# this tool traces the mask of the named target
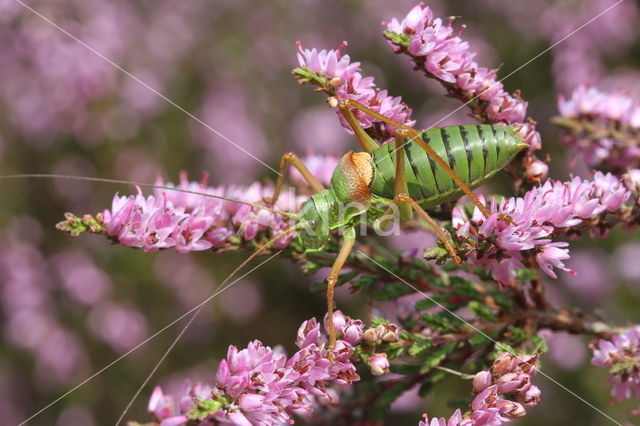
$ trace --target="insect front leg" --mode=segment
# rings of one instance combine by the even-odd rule
[[[279,175],[277,179],[273,195],[272,197],[267,197],[263,198],[263,201],[268,204],[275,204],[279,197],[284,181],[288,167],[291,164],[300,172],[303,177],[309,184],[316,194],[317,193],[326,190],[323,185],[309,170],[299,157],[293,152],[288,152],[281,157],[279,168]]]
[[[345,229],[340,250],[332,266],[327,279],[327,324],[329,340],[329,347],[328,345],[329,356],[333,356],[331,351],[335,348],[336,342],[336,333],[334,325],[333,315],[335,306],[334,299],[334,291],[340,272],[352,251],[355,241],[355,229],[351,227]]]
[[[344,99],[338,100],[335,98],[331,98],[330,105],[338,107],[342,115],[353,130],[356,137],[359,142],[362,149],[366,152],[371,153],[381,145],[371,137],[369,136],[359,123],[351,110],[348,102]]]

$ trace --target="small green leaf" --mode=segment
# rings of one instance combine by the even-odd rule
[[[384,287],[373,296],[373,300],[378,301],[391,300],[405,295],[414,293],[416,291],[414,289],[402,282],[391,282],[385,284]]]
[[[454,321],[456,320],[455,316],[445,311],[436,314],[434,313],[425,313],[421,315],[421,322],[428,327],[432,328],[439,331],[446,332],[455,330],[457,328]]]
[[[468,307],[471,312],[479,318],[492,322],[497,322],[497,319],[495,315],[489,307],[477,301],[472,301],[468,303]]]
[[[510,336],[511,340],[515,343],[520,343],[526,341],[528,338],[527,333],[521,328],[513,326],[509,327]]]
[[[483,295],[475,289],[475,285],[471,282],[459,277],[454,276],[450,278],[450,279],[454,292],[458,294],[467,298],[476,299],[480,299]]]
[[[433,295],[435,296],[428,297],[419,301],[415,305],[415,309],[420,311],[435,307],[435,306],[444,305],[446,301],[451,297],[447,295]]]
[[[218,400],[209,399],[195,398],[196,405],[188,412],[187,417],[191,420],[203,420],[220,410],[223,407],[224,403]]]
[[[538,277],[537,270],[536,270],[529,268],[524,268],[522,269],[518,269],[516,272],[516,276],[519,280],[528,281],[535,279]]]
[[[414,357],[419,355],[425,351],[431,348],[432,344],[430,340],[424,339],[425,340],[416,341],[413,343],[409,349],[409,354]]]
[[[491,339],[486,336],[482,333],[475,333],[466,341],[473,347],[478,347],[485,346],[490,343],[491,343]]]
[[[514,311],[513,304],[511,300],[507,296],[504,292],[500,291],[495,292],[490,293],[496,304],[503,309],[508,313],[513,313]]]
[[[444,359],[452,352],[456,345],[456,342],[449,342],[429,352],[423,360],[423,364],[420,372],[424,372],[428,371],[434,367],[441,364]]]
[[[540,336],[536,334],[531,337],[531,340],[534,345],[534,349],[533,349],[532,353],[541,353],[548,352],[549,348],[546,340]]]
[[[402,33],[397,33],[393,31],[389,30],[383,31],[383,36],[394,44],[400,46],[404,47],[408,47],[411,40],[409,35]]]
[[[380,326],[378,325],[386,324],[390,324],[391,322],[387,319],[380,317],[373,317],[370,322],[370,327],[374,328]]]
[[[507,352],[511,354],[517,354],[518,352],[516,349],[509,345],[505,343],[500,342],[496,342],[495,348],[494,352],[498,355],[503,354],[501,353]]]

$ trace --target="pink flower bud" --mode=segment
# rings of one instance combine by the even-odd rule
[[[508,417],[513,418],[520,418],[526,416],[526,411],[524,407],[519,403],[511,401],[505,400],[501,400],[499,405],[500,413]]]
[[[333,313],[333,318],[334,328],[336,333],[342,333],[342,331],[346,325],[347,319],[343,313],[339,309]],[[328,316],[325,315],[324,324],[326,330],[328,330]]]
[[[386,342],[395,342],[399,340],[399,330],[397,325],[393,324],[383,324],[384,331],[382,335],[382,340]]]
[[[228,384],[226,388],[226,393],[232,397],[232,398],[236,398],[240,396],[248,384],[247,380],[245,376],[234,376],[229,379]]]
[[[369,364],[373,375],[381,375],[389,372],[389,361],[385,353],[380,353],[372,355],[367,359]]]
[[[238,411],[233,411],[235,412],[230,412],[228,415],[230,423],[237,426],[252,426],[252,424],[242,412]]]
[[[361,320],[352,321],[354,320],[349,320],[346,327],[345,329],[344,327],[342,339],[352,345],[359,343],[363,336],[363,328]]]
[[[149,413],[154,413],[159,407],[161,403],[164,398],[163,392],[160,386],[156,386],[149,400],[147,409]]]
[[[380,336],[378,330],[375,328],[369,328],[364,332],[363,337],[364,340],[370,343],[374,343],[380,340]]]
[[[526,164],[525,175],[526,179],[531,183],[538,183],[547,179],[549,170],[548,165],[539,159],[534,159],[536,160],[529,161],[527,165]]]
[[[296,345],[301,349],[306,347],[312,344],[317,344],[320,336],[320,328],[315,318],[313,318],[302,323],[297,332]]]
[[[231,376],[231,375],[227,361],[223,359],[220,363],[217,370],[215,380],[216,378],[216,384],[221,387],[225,387]]]
[[[502,376],[506,374],[511,372],[515,366],[517,361],[514,356],[506,352],[498,357],[494,362],[492,368],[492,372],[497,376]]]
[[[258,409],[262,407],[264,403],[265,397],[264,395],[252,394],[244,394],[239,398],[238,403],[240,408],[245,411],[250,411]]]
[[[480,393],[492,384],[492,377],[490,371],[480,371],[474,376],[473,381],[473,388],[476,393]]]
[[[518,401],[528,408],[532,408],[539,403],[541,396],[541,390],[537,386],[531,385],[521,391],[517,398]]]
[[[187,416],[174,416],[172,417],[166,418],[160,422],[161,426],[179,426],[187,424],[189,420]]]
[[[525,385],[529,384],[529,376],[525,374],[521,373],[509,373],[500,377],[495,381],[498,386],[498,392],[503,393],[509,393],[514,391],[518,389],[522,389]]]
[[[528,355],[519,355],[518,360],[519,361],[518,366],[521,370],[529,375],[534,375],[537,369],[536,362],[537,364],[538,355]]]
[[[622,177],[626,187],[634,194],[637,195],[640,193],[640,169],[631,169]]]

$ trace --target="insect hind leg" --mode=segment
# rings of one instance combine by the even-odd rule
[[[488,218],[491,214],[487,207],[479,200],[469,187],[451,167],[444,161],[441,156],[423,140],[418,131],[409,126],[391,119],[352,99],[341,99],[339,105],[341,109],[355,108],[387,124],[389,124],[403,130],[409,137],[409,139],[403,146],[411,142],[415,142],[446,172],[464,193],[468,196],[475,206],[477,206],[483,215]]]

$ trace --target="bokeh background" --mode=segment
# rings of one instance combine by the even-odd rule
[[[356,146],[319,95],[296,84],[289,71],[296,65],[296,40],[306,47],[334,48],[347,39],[346,53],[363,63],[363,74],[375,76],[378,86],[402,97],[413,109],[419,125],[425,127],[457,108],[458,103],[443,96],[440,86],[411,70],[406,58],[393,55],[381,35],[380,21],[404,17],[415,1],[354,0],[242,1],[187,0],[29,0],[27,4],[274,168],[281,154],[292,149],[302,154],[339,154]],[[150,253],[108,244],[103,238],[89,236],[73,239],[53,228],[66,211],[95,213],[108,206],[115,191],[131,193],[132,187],[57,180],[0,181],[0,425],[17,424],[208,296],[247,253]],[[44,172],[106,177],[152,182],[159,173],[174,182],[183,169],[196,179],[207,171],[213,184],[243,184],[273,178],[273,172],[46,22],[15,0],[0,0],[0,174]],[[307,277],[285,260],[273,260],[215,299],[179,343],[134,405],[127,418],[148,421],[145,408],[153,383],[172,390],[186,377],[207,381],[229,344],[243,346],[253,338],[292,350],[295,331],[302,320],[323,314],[323,296],[310,292],[309,285],[323,276]],[[638,2],[626,1],[504,81],[508,90],[520,89],[543,135],[543,151],[551,156],[551,176],[560,179],[588,173],[584,165],[561,147],[557,131],[548,121],[556,112],[556,98],[585,82],[606,90],[625,90],[640,99],[640,16]],[[610,0],[467,0],[427,2],[441,16],[456,15],[468,26],[464,31],[482,65],[498,67],[506,75],[614,3]],[[622,324],[640,323],[640,242],[634,233],[617,232],[606,240],[586,240],[573,244],[569,266],[580,274],[546,282],[558,305],[578,306]],[[174,326],[29,422],[33,425],[111,425],[179,330]],[[544,371],[617,419],[636,423],[628,414],[633,402],[610,408],[605,370],[591,366],[584,338],[550,334],[551,351],[543,360]],[[607,424],[607,419],[540,376],[544,401],[519,424]],[[386,420],[390,424],[417,424],[420,414],[448,415],[447,400],[468,392],[468,384],[453,378],[435,395],[423,401],[410,394],[401,397]],[[337,303],[352,316],[365,315],[365,302],[342,292]],[[433,239],[421,234],[389,241],[394,247],[428,246]],[[443,124],[460,124],[473,122],[462,109]],[[510,191],[504,175],[484,191]]]

